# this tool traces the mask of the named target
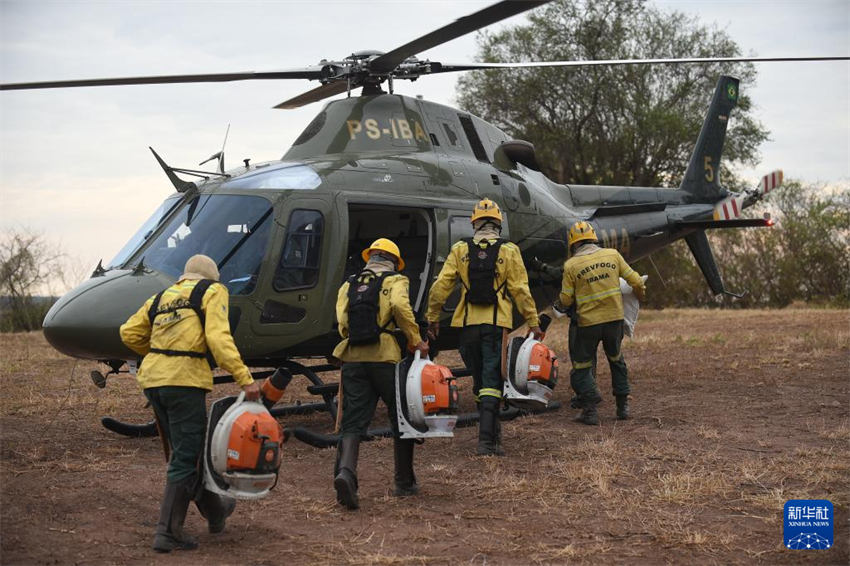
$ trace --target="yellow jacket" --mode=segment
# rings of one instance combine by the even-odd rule
[[[192,308],[182,308],[171,313],[158,315],[152,328],[149,316],[149,310],[155,297],[151,297],[120,329],[121,340],[132,350],[145,357],[135,377],[143,389],[164,386],[185,386],[213,390],[213,374],[206,359],[183,356],[171,356],[150,352],[151,348],[205,353],[208,347],[219,366],[231,373],[239,386],[253,384],[253,378],[241,358],[230,333],[228,314],[229,295],[225,285],[214,284],[205,292],[201,304],[206,317],[205,328],[201,328],[200,320]],[[164,292],[159,305],[159,309],[167,308],[180,300],[187,302],[192,290],[198,282],[194,280],[181,280]]]
[[[359,346],[350,346],[348,340],[349,330],[348,299],[349,282],[347,281],[339,288],[336,311],[340,334],[343,339],[334,350],[333,355],[344,362],[381,362],[398,363],[401,359],[401,352],[397,341],[390,333],[381,333],[378,343]],[[379,302],[378,325],[390,331],[397,327],[401,329],[407,338],[409,344],[416,345],[422,340],[409,299],[409,279],[401,275],[388,275],[383,278]],[[393,318],[395,323],[389,321]]]
[[[474,305],[466,303],[466,291],[469,287],[468,270],[469,245],[461,240],[454,245],[437,279],[432,286],[429,296],[429,302],[426,318],[429,322],[438,322],[440,318],[440,310],[453,289],[457,278],[461,279],[464,289],[451,323],[452,327],[459,327],[483,324],[493,324],[493,305]],[[510,242],[504,242],[499,251],[499,261],[496,266],[496,275],[494,279],[494,288],[498,289],[507,280],[506,287],[510,297],[499,291],[498,296],[496,326],[513,329],[513,301],[516,301],[517,308],[530,327],[539,326],[539,321],[535,303],[530,293],[527,273],[518,247]],[[496,239],[488,239],[489,243],[494,243]]]
[[[639,300],[644,299],[645,287],[638,273],[631,269],[619,252],[613,249],[605,249],[592,245],[585,245],[578,253],[565,262],[562,288],[559,298],[562,305],[567,308],[575,301],[579,319],[579,326],[583,327],[624,319],[622,295],[620,288],[620,277],[626,280],[633,289]]]

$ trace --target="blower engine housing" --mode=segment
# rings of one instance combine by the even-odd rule
[[[396,404],[400,436],[404,439],[440,437],[453,437],[453,431],[457,421],[458,403],[458,392],[451,372],[447,367],[436,364],[428,359],[421,359],[418,350],[414,357],[403,360],[396,366]]]
[[[521,409],[529,410],[542,409],[547,407],[553,395],[553,390],[558,380],[558,362],[554,351],[540,341],[536,340],[530,334],[526,337],[517,337],[512,339],[508,345],[507,358],[507,368],[503,394],[507,402]]]
[[[220,495],[241,499],[258,499],[264,497],[276,485],[280,462],[280,451],[283,440],[283,433],[279,424],[262,403],[245,401],[243,391],[236,397],[227,397],[214,402],[210,410],[204,458],[204,479],[206,488]]]

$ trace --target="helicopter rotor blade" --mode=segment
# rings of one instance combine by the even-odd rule
[[[525,0],[503,0],[503,1],[483,9],[473,14],[460,18],[454,22],[379,56],[370,62],[369,69],[375,72],[388,73],[394,70],[407,58],[492,24],[547,3],[552,0],[537,1]]]
[[[346,81],[335,81],[320,86],[290,99],[279,104],[274,107],[276,109],[294,109],[347,91],[348,86]]]
[[[20,90],[79,87],[131,85],[224,82],[264,79],[268,80],[283,79],[308,79],[312,80],[321,78],[321,67],[306,67],[308,68],[273,71],[225,73],[209,74],[177,75],[90,79],[0,84],[0,90]]]
[[[727,57],[651,59],[570,61],[489,63],[439,64],[432,64],[431,73],[458,72],[476,70],[522,68],[571,67],[632,65],[665,64],[676,64],[730,62],[784,62],[807,61],[835,61],[850,60],[848,56],[812,56],[810,57]]]

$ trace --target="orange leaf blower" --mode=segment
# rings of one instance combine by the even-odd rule
[[[229,397],[218,400],[211,406],[207,434],[207,440],[204,458],[204,478],[206,488],[221,495],[241,499],[258,499],[264,497],[276,484],[280,463],[283,432],[278,422],[261,402],[246,401],[242,391],[238,397]]]
[[[396,400],[399,431],[402,438],[452,437],[457,418],[458,406],[458,394],[453,375],[447,367],[433,363],[428,359],[421,359],[418,350],[413,358],[407,358],[396,365]]]
[[[558,378],[558,362],[554,351],[540,341],[536,340],[529,334],[526,338],[516,337],[509,342],[507,355],[508,365],[503,394],[508,403],[521,409],[530,410],[547,408]],[[546,330],[551,322],[551,317],[541,315],[541,329]]]

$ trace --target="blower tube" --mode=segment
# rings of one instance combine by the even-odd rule
[[[539,325],[542,331],[545,333],[552,321],[552,319],[549,315],[545,314],[541,314],[539,317]]]
[[[292,373],[288,369],[281,367],[276,370],[272,376],[265,380],[261,389],[261,400],[265,407],[270,410],[274,406],[276,402],[280,400],[293,377]]]

